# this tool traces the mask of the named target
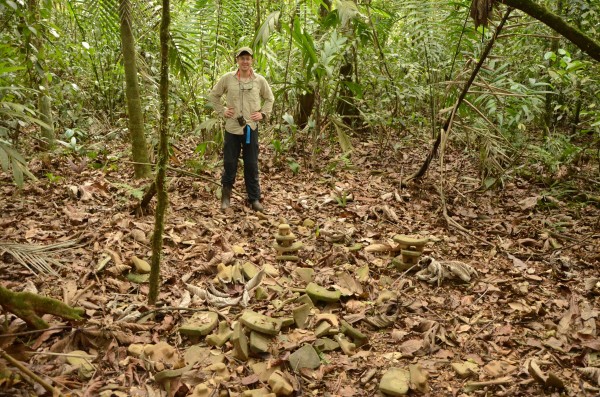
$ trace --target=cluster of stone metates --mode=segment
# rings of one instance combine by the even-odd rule
[[[202,337],[207,345],[225,349],[228,352],[221,356],[217,363],[212,362],[206,367],[208,372],[213,371],[211,379],[207,382],[197,385],[192,396],[196,397],[209,396],[219,387],[219,382],[227,382],[230,377],[225,360],[246,362],[248,366],[256,375],[256,381],[269,386],[242,391],[241,396],[253,397],[264,396],[291,396],[298,390],[297,378],[289,373],[283,365],[269,366],[263,360],[271,354],[277,356],[276,345],[280,343],[286,343],[287,338],[283,331],[293,332],[293,328],[304,330],[306,336],[310,336],[310,331],[314,332],[314,338],[308,337],[313,343],[305,343],[290,354],[287,359],[291,371],[299,371],[304,368],[317,369],[321,364],[320,353],[339,350],[348,355],[356,354],[358,348],[367,342],[368,337],[357,328],[332,313],[321,312],[320,307],[327,306],[329,310],[335,307],[343,296],[339,290],[325,288],[309,281],[302,293],[295,292],[294,297],[284,302],[274,302],[281,317],[269,316],[250,309],[243,310],[232,324],[222,320],[216,311],[204,311],[196,313],[179,329],[179,333],[195,338]],[[313,268],[305,268],[308,272],[298,272],[304,277],[314,277]],[[291,312],[285,311],[286,307],[292,307]]]
[[[267,264],[260,270],[250,262],[230,266],[220,265],[220,274],[230,267],[230,273],[239,275],[225,281],[223,276],[214,278],[213,285],[229,283],[229,290],[239,289],[244,282],[244,287],[258,303],[253,309],[232,303],[227,311],[207,310],[194,312],[178,330],[193,342],[204,341],[193,345],[180,357],[178,351],[168,345],[132,345],[131,349],[153,368],[155,380],[164,384],[176,377],[189,378],[193,371],[198,382],[193,383],[192,397],[228,396],[233,383],[239,392],[240,382],[233,382],[232,368],[236,378],[243,378],[243,391],[238,395],[247,397],[296,395],[300,388],[298,377],[293,372],[316,370],[322,365],[322,357],[337,351],[349,356],[357,354],[370,338],[358,327],[361,320],[373,330],[393,325],[398,313],[387,316],[390,307],[396,307],[392,292],[382,293],[373,307],[385,307],[378,313],[340,317],[341,300],[350,295],[341,287],[330,288],[316,283],[315,269],[298,263],[290,273],[304,288],[288,287],[276,267]],[[417,364],[402,368],[390,368],[381,376],[379,390],[387,395],[404,395],[411,389],[422,392],[427,389],[426,374]],[[302,247],[287,224],[281,224],[275,234],[274,246],[279,261],[299,262],[298,251]],[[425,241],[402,237],[400,250],[413,264],[415,255],[410,251],[422,252]],[[257,310],[261,302],[268,302],[268,311]],[[254,283],[263,273],[265,278],[260,285]],[[368,269],[361,280],[366,281],[368,277]],[[283,350],[290,350],[290,355],[283,354]],[[198,375],[199,369],[205,375]],[[249,376],[245,369],[252,371]]]

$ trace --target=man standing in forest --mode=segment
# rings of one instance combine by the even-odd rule
[[[230,205],[231,192],[236,178],[238,161],[241,151],[243,155],[244,171],[244,179],[249,202],[253,210],[263,212],[264,209],[260,202],[261,197],[258,170],[258,155],[259,151],[258,136],[258,123],[268,118],[272,110],[274,98],[271,88],[264,77],[254,72],[252,68],[253,58],[253,50],[248,47],[241,47],[235,54],[238,69],[222,76],[209,94],[209,100],[216,112],[225,118],[225,131],[223,151],[224,169],[221,181],[222,187],[221,209],[225,211]],[[225,105],[220,101],[225,94]],[[264,102],[261,107],[261,98]]]

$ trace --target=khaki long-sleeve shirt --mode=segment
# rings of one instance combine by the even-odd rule
[[[258,74],[253,72],[248,82],[240,82],[236,71],[224,74],[210,92],[209,96],[209,100],[217,114],[225,118],[225,130],[233,134],[243,135],[245,126],[240,126],[236,118],[243,115],[247,123],[253,130],[257,128],[258,124],[250,119],[250,115],[255,112],[261,112],[265,114],[268,119],[270,115],[273,107],[274,97],[271,89],[265,78]],[[234,109],[234,116],[229,118],[225,117],[224,113],[227,107]],[[222,98],[225,94],[225,105],[223,104]],[[261,99],[263,102],[261,106]]]

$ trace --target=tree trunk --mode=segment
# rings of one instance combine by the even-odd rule
[[[352,62],[352,57],[350,53],[346,53],[345,56],[346,62],[340,68],[340,88],[336,107],[336,111],[342,118],[344,124],[350,126],[350,125],[355,126],[359,123],[356,116],[360,115],[356,106],[353,92],[348,87],[345,83],[352,83],[352,77],[354,66]]]
[[[535,19],[540,21],[560,34],[594,59],[600,62],[600,43],[596,41],[573,26],[568,23],[558,15],[552,12],[546,8],[537,4],[531,0],[499,0],[502,4],[521,10]]]
[[[313,111],[315,100],[315,94],[312,88],[309,88],[310,91],[300,94],[297,99],[299,104],[298,113],[295,118],[297,120],[296,123],[300,129],[305,127]]]
[[[46,74],[43,37],[37,35],[42,35],[42,27],[39,21],[39,7],[38,0],[28,0],[28,6],[30,23],[38,32],[33,34],[31,41],[33,45],[26,48],[32,48],[37,49],[37,53],[34,53],[35,61],[40,71],[36,73],[36,66],[32,65],[31,75],[32,79],[31,83],[35,91],[39,91],[38,96],[38,110],[40,119],[47,125],[41,125],[42,149],[47,151],[55,146],[55,134],[53,126],[53,119],[51,105],[51,98],[47,95],[49,83]]]
[[[40,93],[38,100],[38,108],[40,115],[41,120],[47,125],[41,127],[41,133],[43,140],[44,144],[43,148],[47,150],[52,149],[55,145],[55,133],[53,125],[54,121],[53,120],[51,105],[51,98],[44,93]],[[48,85],[48,81],[45,77],[42,80],[42,85],[47,89]]]
[[[132,146],[132,156],[134,164],[134,172],[136,178],[144,178],[151,176],[151,168],[149,162],[148,149],[144,131],[144,123],[137,74],[135,45],[131,25],[131,18],[130,14],[131,10],[129,0],[120,0],[120,30],[125,74],[126,92],[126,97],[128,112],[128,122]]]
[[[155,218],[154,232],[152,242],[152,255],[150,279],[150,287],[148,301],[153,306],[156,302],[159,294],[160,268],[162,249],[162,238],[164,229],[165,215],[168,203],[168,197],[166,187],[166,173],[168,165],[168,137],[169,127],[168,123],[169,109],[168,103],[169,85],[169,66],[168,62],[169,40],[170,8],[169,0],[163,0],[162,5],[162,15],[160,29],[161,64],[160,85],[159,89],[160,95],[159,149],[158,151],[157,172],[155,181],[157,194],[157,204]]]
[[[545,117],[544,119],[546,128],[545,131],[546,135],[550,131],[554,123],[554,100],[557,95],[550,91],[546,94],[545,103]],[[550,50],[556,54],[557,54],[559,46],[559,37],[551,40],[551,46]],[[563,4],[563,0],[557,0],[557,14],[560,15],[562,14]],[[548,68],[552,67],[556,62],[549,58],[548,63]],[[547,80],[550,80],[549,76]]]
[[[297,113],[294,118],[299,128],[302,129],[306,126],[311,115],[314,109],[315,101],[315,88],[305,86],[306,92],[298,94],[297,99],[299,106]],[[323,0],[319,8],[319,14],[321,19],[326,17],[331,9],[332,0]]]

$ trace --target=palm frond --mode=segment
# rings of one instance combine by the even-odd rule
[[[42,273],[59,276],[53,267],[61,267],[65,266],[59,260],[51,257],[68,249],[76,247],[79,243],[76,239],[63,242],[47,245],[41,245],[21,244],[9,242],[0,242],[0,255],[8,254],[12,256],[16,261],[34,274]]]
[[[265,46],[269,39],[270,35],[274,32],[279,21],[280,11],[276,11],[269,14],[262,25],[257,32],[254,41],[254,46],[255,48],[260,45]]]
[[[182,76],[185,79],[189,81],[190,77],[194,72],[196,68],[196,62],[194,56],[195,53],[194,44],[184,31],[179,29],[171,29],[171,34],[170,38],[171,44],[169,47],[169,56],[170,66],[175,74]]]
[[[78,2],[85,11],[84,11],[88,19],[95,22],[95,26],[99,26],[105,36],[106,35],[114,43],[120,42],[119,29],[119,25],[120,17],[119,13],[120,7],[117,0],[99,0],[83,1],[79,0]]]
[[[348,25],[349,21],[356,17],[359,13],[358,7],[353,1],[347,0],[339,0],[335,2],[335,9],[337,12],[340,19],[341,24],[342,28],[346,27]]]

